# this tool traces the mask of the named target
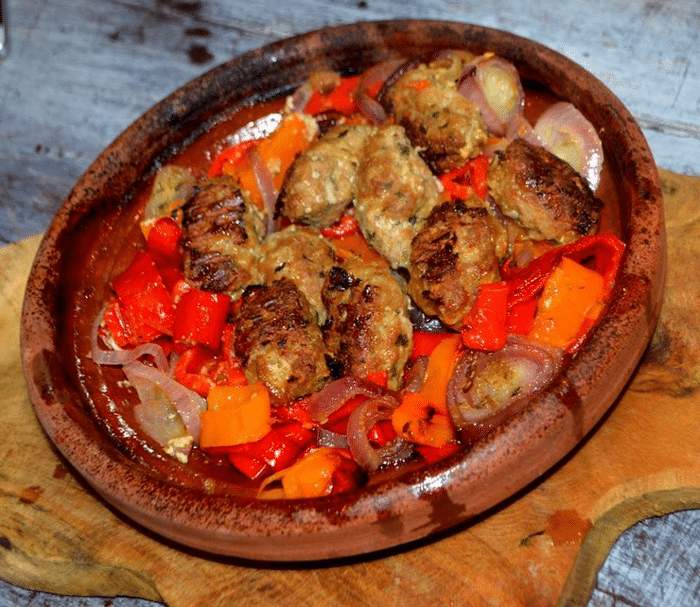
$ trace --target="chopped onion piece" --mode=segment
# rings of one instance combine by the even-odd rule
[[[314,421],[325,423],[331,414],[342,407],[349,399],[361,395],[372,397],[379,396],[386,391],[373,382],[355,377],[344,377],[330,383],[309,398],[308,404],[309,414]]]
[[[206,401],[195,392],[185,387],[167,375],[154,368],[135,361],[123,367],[124,373],[132,384],[141,380],[149,381],[156,385],[166,394],[182,420],[187,431],[193,438],[195,444],[199,444],[200,430],[200,413],[206,409]]]
[[[276,218],[276,206],[278,194],[271,171],[256,150],[254,149],[249,152],[249,156],[253,170],[255,180],[263,201],[266,220],[266,230],[268,234],[279,230],[279,222]]]
[[[480,110],[488,131],[493,134],[501,136],[505,134],[511,121],[522,114],[524,106],[524,94],[518,73],[513,65],[499,57],[489,54],[485,54],[466,65],[458,87],[459,93],[477,104]]]
[[[524,402],[548,385],[561,369],[564,357],[564,351],[518,335],[509,335],[505,347],[495,352],[487,352],[467,351],[456,364],[454,372],[447,389],[447,406],[456,428],[463,428],[466,424],[479,422],[496,414],[516,403]]]
[[[535,125],[534,130],[548,150],[569,164],[586,180],[594,192],[598,187],[603,164],[603,150],[601,141],[594,127],[570,102],[558,102],[549,107],[540,117]]]
[[[368,94],[369,89],[377,86],[378,83],[385,83],[390,76],[395,73],[397,69],[405,63],[405,59],[393,59],[382,62],[371,67],[362,74],[357,90],[356,101],[358,107],[363,115],[376,125],[381,125],[386,121],[387,115],[386,110],[379,101]]]

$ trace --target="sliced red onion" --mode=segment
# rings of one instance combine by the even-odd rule
[[[374,87],[379,83],[383,83],[405,63],[405,59],[401,58],[384,61],[371,67],[363,73],[360,79],[357,92],[356,101],[361,113],[375,125],[381,125],[386,121],[387,115],[386,111],[380,102],[368,94],[368,90]]]
[[[425,380],[429,358],[428,356],[418,356],[410,367],[405,378],[403,389],[406,392],[419,392]]]
[[[534,145],[544,147],[545,143],[539,135],[535,131],[533,127],[524,115],[518,115],[510,122],[507,129],[505,138],[507,142],[520,138]]]
[[[255,180],[262,198],[263,202],[266,220],[266,230],[268,234],[279,230],[279,222],[276,218],[276,205],[278,196],[278,192],[271,172],[269,168],[255,149],[249,151],[249,156],[253,170]]]
[[[347,401],[356,396],[378,397],[387,391],[373,382],[355,377],[344,377],[328,384],[322,389],[310,397],[308,403],[309,414],[314,421],[325,424],[330,415],[342,407]]]
[[[511,335],[502,349],[495,352],[485,352],[467,351],[458,362],[448,386],[447,395],[447,406],[454,423],[459,429],[470,423],[479,422],[496,414],[515,404],[524,402],[543,389],[552,381],[562,368],[564,356],[563,350],[543,344],[519,335]]]
[[[132,384],[141,380],[147,380],[158,386],[168,397],[181,419],[188,433],[193,437],[195,444],[199,444],[200,430],[200,413],[206,409],[206,401],[196,393],[180,384],[170,377],[154,368],[138,362],[134,362],[123,367],[124,373]]]
[[[406,459],[412,452],[412,447],[399,437],[381,449],[375,449],[371,444],[368,438],[368,433],[377,422],[390,419],[398,404],[396,399],[388,395],[384,395],[380,397],[369,399],[357,407],[351,414],[348,420],[347,436],[348,446],[353,457],[363,469],[372,472],[384,464],[396,462],[401,458]]]
[[[91,355],[92,359],[96,364],[105,365],[126,365],[138,360],[143,356],[150,355],[153,359],[158,369],[165,373],[168,373],[169,365],[167,359],[161,346],[154,343],[150,343],[142,344],[131,349],[122,349],[113,343],[114,350],[105,350],[100,347],[99,343],[100,339],[99,334],[99,330],[104,316],[105,308],[103,308],[93,323],[91,331]]]
[[[571,165],[575,170],[585,178],[593,191],[598,187],[603,164],[603,150],[602,143],[593,125],[570,102],[558,102],[549,107],[540,117],[535,125],[534,130],[548,150]]]
[[[510,63],[499,57],[490,54],[486,54],[476,59],[465,66],[457,91],[466,98],[476,103],[480,110],[488,131],[493,134],[501,136],[505,135],[510,122],[523,113],[524,104],[524,94],[519,75],[515,67]]]

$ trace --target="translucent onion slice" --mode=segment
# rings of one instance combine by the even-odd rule
[[[562,350],[548,346],[519,335],[510,335],[502,350],[487,353],[471,351],[466,352],[458,362],[448,386],[447,395],[447,406],[456,427],[461,428],[468,424],[482,421],[498,413],[515,404],[524,402],[548,385],[561,370],[564,358],[564,354]]]
[[[569,102],[558,102],[547,109],[540,117],[535,125],[534,130],[548,150],[569,164],[586,180],[593,191],[599,186],[603,163],[603,149],[601,141],[593,125]]]
[[[379,101],[368,94],[368,90],[374,88],[380,83],[385,83],[389,78],[393,74],[405,63],[405,59],[398,59],[386,60],[367,69],[361,76],[357,91],[356,102],[361,113],[375,125],[381,125],[386,121],[387,115],[386,110]]]
[[[249,158],[252,166],[254,177],[263,201],[266,223],[266,232],[269,234],[278,231],[280,226],[279,218],[276,218],[276,205],[279,192],[277,191],[272,174],[267,165],[254,148],[249,153]]]
[[[200,420],[200,415],[206,408],[206,401],[196,393],[180,384],[167,375],[152,367],[138,362],[134,362],[124,366],[123,371],[132,384],[141,380],[149,381],[165,393],[182,420],[188,434],[192,436],[195,444],[199,443],[201,425]]]
[[[518,72],[512,64],[499,57],[487,53],[466,65],[458,87],[458,92],[465,97],[476,103],[480,110],[488,131],[492,134],[502,136],[506,134],[509,123],[522,114],[524,106],[524,93]]]

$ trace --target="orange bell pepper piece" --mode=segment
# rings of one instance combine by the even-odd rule
[[[240,386],[214,386],[210,389],[207,399],[208,409],[201,414],[201,427],[200,444],[202,448],[223,447],[258,441],[271,431],[271,410],[269,392],[262,383]]]
[[[447,414],[446,395],[447,386],[452,376],[457,357],[461,344],[461,338],[459,334],[454,334],[446,337],[434,348],[429,358],[426,373],[426,377],[420,392],[423,397],[435,406],[440,413]]]
[[[599,273],[587,268],[567,257],[563,257],[548,279],[538,303],[537,311],[529,337],[556,347],[567,349],[572,348],[599,317],[604,307],[606,290],[605,278]]]
[[[285,115],[277,128],[265,139],[261,140],[257,147],[257,152],[271,171],[276,188],[280,189],[287,171],[298,154],[306,150],[316,135],[316,131],[312,131],[309,124],[299,115],[293,113]]]
[[[392,425],[397,435],[411,442],[436,447],[442,447],[455,440],[455,432],[450,419],[446,412],[438,410],[436,406],[421,393],[406,392],[402,396],[401,402],[392,415]]]
[[[264,499],[275,499],[284,498],[289,499],[318,497],[349,489],[354,485],[353,479],[358,477],[360,471],[359,467],[345,450],[328,447],[322,447],[309,452],[303,457],[290,467],[270,476],[263,484],[258,493],[258,497]],[[281,483],[281,488],[274,489],[275,483]]]

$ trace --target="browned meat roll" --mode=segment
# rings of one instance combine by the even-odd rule
[[[248,203],[232,178],[223,177],[207,181],[197,186],[193,195],[183,206],[183,232],[184,270],[186,278],[193,284],[203,290],[229,293],[237,297],[245,286],[260,281],[257,267],[259,256],[257,247],[264,232],[263,220],[255,205]]]
[[[316,227],[329,226],[339,219],[343,212],[355,199],[356,181],[360,155],[366,139],[376,128],[366,125],[339,125],[332,128],[295,159],[286,176],[280,196],[280,211],[293,222]]]
[[[408,266],[411,242],[433,208],[439,202],[439,183],[428,167],[412,146],[402,127],[393,125],[382,128],[367,141],[359,168],[357,184],[356,217],[365,238],[394,268]]]
[[[335,262],[334,248],[316,230],[300,226],[290,226],[278,232],[270,235],[263,242],[261,249],[262,258],[260,268],[264,281],[270,283],[284,277],[292,280],[309,301],[317,324],[322,326],[327,316],[321,297],[321,290],[328,272]]]
[[[396,123],[404,127],[409,138],[414,146],[421,150],[421,154],[434,171],[441,173],[460,167],[469,159],[480,154],[487,140],[487,131],[480,111],[477,104],[467,99],[456,90],[465,64],[472,58],[472,54],[455,52],[428,63],[420,63],[413,69],[409,69],[393,82],[382,95],[382,99],[389,112],[394,116]]]
[[[465,316],[470,310],[480,284],[498,281],[500,277],[494,239],[497,232],[492,229],[492,218],[477,198],[467,201],[445,202],[433,210],[425,226],[414,239],[411,255],[409,292],[414,301],[427,315],[439,317],[444,324],[456,328],[460,327]]]
[[[532,240],[550,240],[565,244],[596,231],[602,204],[594,195],[585,181],[571,166],[542,147],[531,144],[522,139],[515,139],[503,152],[499,153],[490,168],[488,179],[490,193],[503,215],[512,219],[524,230],[524,236]]]
[[[330,317],[324,328],[324,338],[330,353],[342,369],[342,376],[366,377],[370,372],[387,371],[389,388],[398,389],[401,384],[403,369],[412,349],[412,328],[407,309],[408,298],[402,287],[384,264],[366,264],[352,257],[341,266],[334,266],[329,273],[323,288],[322,296]]]
[[[315,322],[308,302],[303,294],[291,280],[284,278],[269,285],[257,285],[246,288],[241,298],[241,303],[233,317],[234,333],[234,352],[242,361],[246,377],[250,383],[259,381],[266,384],[277,403],[287,401],[318,391],[329,380],[330,374],[326,362],[326,350],[321,332]]]

